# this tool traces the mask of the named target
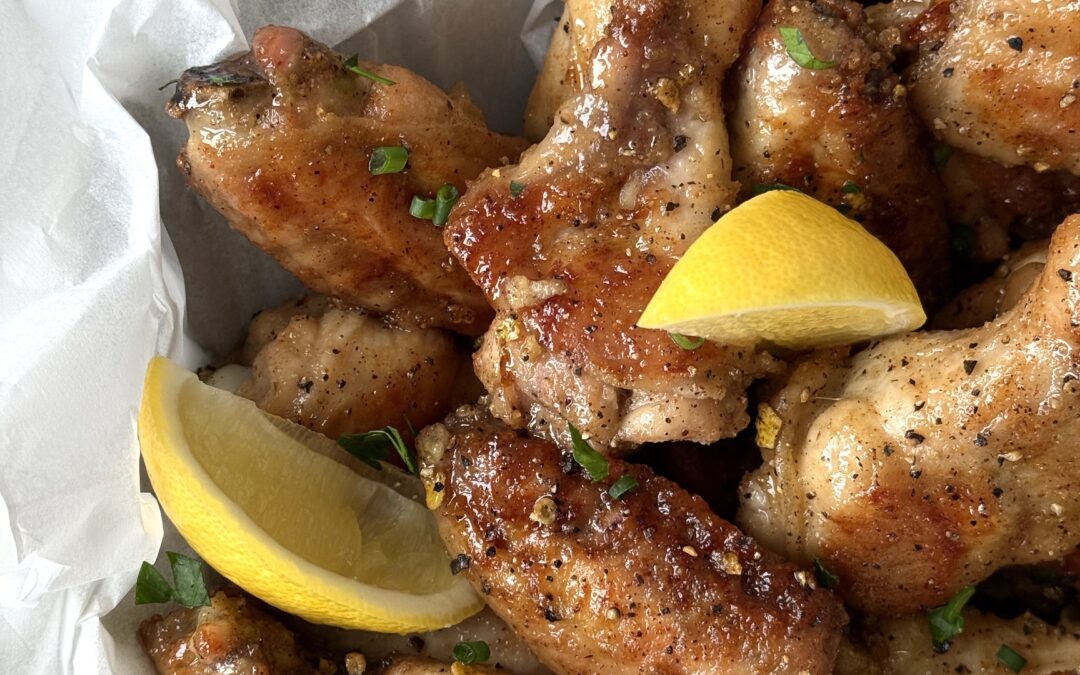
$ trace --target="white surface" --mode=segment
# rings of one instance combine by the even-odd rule
[[[246,36],[265,23],[291,24],[348,53],[409,66],[445,87],[462,79],[497,130],[517,131],[526,97],[559,7],[554,0],[471,0],[319,0],[303,3],[244,0],[84,0],[65,2],[0,0],[0,115],[0,362],[0,664],[10,673],[146,673],[150,666],[138,649],[132,629],[151,609],[134,607],[128,594],[141,561],[156,558],[163,535],[169,548],[182,547],[151,496],[141,493],[135,422],[144,368],[151,355],[163,352],[193,367],[236,346],[252,313],[299,292],[298,282],[226,226],[214,211],[186,190],[172,160],[186,135],[182,123],[167,118],[162,108],[171,92],[156,89],[188,66],[205,64],[247,48]]]

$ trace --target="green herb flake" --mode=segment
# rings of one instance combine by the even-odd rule
[[[173,597],[173,591],[169,583],[159,571],[148,562],[143,562],[139,572],[135,589],[135,605],[164,603],[170,601]]]
[[[404,170],[409,157],[409,151],[403,146],[382,146],[374,149],[369,160],[369,170],[372,175],[378,175],[398,173]]]
[[[174,600],[180,605],[187,608],[210,606],[210,599],[202,575],[202,564],[199,560],[174,552],[167,552],[167,556],[170,562],[175,587]]]
[[[416,218],[426,220],[431,220],[435,212],[435,200],[422,197],[417,195],[413,197],[409,210],[411,215]]]
[[[179,79],[174,79],[165,83],[156,89],[157,91],[161,91],[172,85],[179,83]]]
[[[572,441],[572,452],[574,461],[581,466],[592,481],[602,480],[609,475],[610,465],[606,458],[595,450],[591,446],[582,436],[580,432],[574,425],[570,424],[569,429]]]
[[[397,82],[375,74],[363,68],[358,65],[358,55],[353,55],[344,62],[343,67],[348,71],[360,76],[384,85],[393,85]]]
[[[941,171],[948,162],[953,152],[952,146],[942,143],[938,143],[934,145],[932,152],[933,162],[936,169]]]
[[[820,560],[815,558],[813,561],[813,568],[818,585],[824,588],[829,589],[836,587],[840,581],[839,577],[830,571]]]
[[[241,76],[221,75],[211,75],[206,79],[211,85],[218,86],[234,86],[242,84],[249,80],[247,80]]]
[[[1012,648],[1006,644],[1002,644],[996,654],[998,661],[1015,673],[1019,673],[1025,667],[1027,660]]]
[[[927,615],[935,648],[947,649],[948,642],[963,631],[965,621],[961,611],[974,594],[974,586],[967,586],[960,590],[949,602],[942,606],[930,610]]]
[[[468,665],[485,662],[490,658],[490,649],[487,643],[483,641],[464,641],[458,643],[453,649],[452,653],[455,660],[464,665]]]
[[[519,197],[523,192],[525,188],[525,184],[521,182],[511,180],[509,186],[510,192],[512,197],[515,198]]]
[[[782,190],[800,192],[802,191],[792,186],[781,183],[775,183],[773,184],[755,184],[752,188],[752,195],[757,196],[771,191]]]
[[[460,194],[456,187],[448,183],[440,187],[436,194],[434,212],[432,219],[432,223],[437,227],[441,227],[445,225],[448,219],[449,213],[460,197]]]
[[[700,337],[692,338],[676,333],[669,333],[669,337],[676,345],[685,350],[693,351],[704,345],[705,339]]]
[[[841,191],[848,194],[852,194],[861,193],[862,191],[861,187],[853,180],[846,180],[841,187]]]
[[[337,443],[352,455],[374,468],[381,470],[381,464],[389,455],[389,451],[392,447],[402,460],[407,470],[414,475],[418,475],[419,471],[415,455],[405,443],[399,431],[394,426],[388,426],[384,428],[357,434],[347,434],[339,437]]]
[[[827,61],[816,58],[810,50],[800,29],[795,27],[780,26],[778,30],[782,41],[787,49],[789,55],[799,66],[810,69],[829,69],[835,67],[836,61]]]
[[[607,493],[614,499],[620,499],[630,492],[636,489],[640,483],[632,476],[628,474],[624,474],[612,484]]]

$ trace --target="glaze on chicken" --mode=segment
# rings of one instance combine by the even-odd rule
[[[444,182],[465,190],[465,183],[486,168],[515,159],[524,146],[523,141],[489,132],[478,110],[461,91],[448,94],[404,68],[363,63],[363,67],[395,82],[389,86],[344,70],[340,56],[296,30],[267,26],[254,35],[252,52],[217,65],[187,70],[180,80],[168,111],[186,121],[191,135],[177,161],[192,187],[223,213],[235,227],[299,278],[310,289],[391,316],[404,325],[448,327],[466,333],[481,333],[491,319],[488,304],[445,250],[437,227],[409,215],[412,196],[432,197]],[[402,145],[410,150],[406,171],[375,176],[367,168],[375,147]]]
[[[988,325],[966,330],[917,333],[886,339],[848,358],[841,350],[816,353],[801,363],[758,415],[758,435],[767,462],[746,479],[739,522],[765,545],[798,560],[821,559],[838,575],[845,600],[857,609],[880,614],[899,614],[945,603],[963,586],[979,582],[1002,566],[1060,559],[1080,542],[1080,463],[1075,460],[1080,430],[1080,216],[1072,216],[1056,230],[1040,278],[1015,307]]]
[[[813,573],[782,560],[712,513],[703,501],[644,467],[610,459],[608,475],[594,482],[551,442],[523,436],[487,419],[483,411],[465,407],[449,422],[424,429],[418,444],[429,507],[434,507],[441,533],[460,570],[485,597],[488,604],[530,645],[539,660],[559,675],[625,673],[830,673],[846,614],[831,592],[815,587]],[[636,487],[616,499],[609,490],[623,476],[633,477]]]
[[[736,200],[720,95],[721,80],[759,8],[756,0],[715,4],[682,0],[627,0],[615,3],[605,37],[594,47],[587,87],[564,104],[546,138],[524,154],[520,164],[485,173],[460,200],[446,228],[447,244],[499,312],[474,361],[477,374],[491,395],[491,411],[508,424],[565,440],[565,420],[575,425],[605,451],[649,441],[684,440],[707,442],[733,435],[747,424],[745,391],[751,380],[773,369],[773,359],[761,351],[708,344],[693,352],[680,348],[665,332],[637,328],[637,319],[660,282],[684,250]]]

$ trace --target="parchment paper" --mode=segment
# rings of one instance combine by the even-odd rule
[[[135,422],[145,366],[154,353],[164,353],[194,369],[235,347],[253,313],[300,292],[298,282],[226,225],[223,219],[186,189],[173,161],[187,131],[162,111],[172,87],[157,89],[189,66],[209,63],[247,48],[246,38],[267,22],[295,26],[347,53],[408,66],[445,87],[463,80],[495,129],[518,132],[525,101],[561,5],[555,0],[319,0],[304,2],[260,0],[80,0],[73,2],[0,0],[0,233],[0,662],[9,673],[142,673],[151,671],[135,640],[134,626],[156,608],[135,608],[129,593],[142,560],[156,560],[161,549],[185,550],[140,478]]]

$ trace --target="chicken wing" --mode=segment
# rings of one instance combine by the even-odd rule
[[[915,675],[1006,672],[997,655],[1004,644],[1026,659],[1023,671],[1025,675],[1064,675],[1075,672],[1080,660],[1080,623],[1069,618],[1054,627],[1030,615],[1007,620],[972,609],[964,610],[964,631],[952,641],[947,651],[934,650],[930,628],[925,613],[884,620],[871,619],[856,629],[855,641],[843,644],[834,675]]]
[[[844,599],[858,609],[881,614],[900,614],[943,603],[965,585],[978,582],[1005,565],[1060,559],[1080,542],[1080,463],[1075,460],[1080,428],[1080,215],[1064,221],[1053,237],[1042,274],[1017,306],[991,323],[969,330],[916,333],[884,340],[849,358],[840,351],[818,353],[799,365],[782,388],[759,412],[758,437],[766,463],[745,480],[739,522],[764,544],[797,560],[820,559],[839,576]]]
[[[695,351],[683,350],[662,331],[639,329],[635,324],[656,287],[689,245],[735,200],[736,186],[731,180],[727,137],[720,100],[720,83],[759,7],[757,0],[715,3],[698,0],[621,0],[615,3],[605,37],[594,47],[586,89],[565,103],[547,137],[523,155],[520,165],[486,172],[456,206],[445,232],[447,244],[495,306],[499,314],[475,361],[477,374],[492,395],[494,413],[509,424],[559,436],[568,420],[606,449],[648,441],[683,439],[707,442],[732,435],[747,424],[745,390],[751,380],[774,367],[770,356],[754,350],[708,344]]]
[[[395,84],[385,84],[346,71],[339,56],[296,30],[268,26],[255,33],[252,52],[213,66],[189,69],[180,78],[168,112],[186,121],[191,137],[177,159],[191,186],[223,213],[233,226],[300,278],[309,288],[391,316],[406,325],[445,327],[476,334],[490,323],[488,304],[444,248],[438,229],[409,215],[413,195],[431,196],[443,183],[452,183],[460,190],[483,169],[517,158],[525,142],[488,131],[478,110],[463,93],[448,94],[404,68],[360,64]],[[400,145],[409,148],[408,166],[403,172],[373,176],[367,166],[374,147]]]
[[[1049,0],[1041,3],[1026,0],[901,0],[872,9],[874,21],[893,41],[916,49],[913,66],[909,70],[910,90],[915,110],[937,137],[949,145],[1007,166],[1027,165],[1037,171],[1062,170],[1080,174],[1080,50],[1080,23],[1075,0]]]
[[[418,447],[429,506],[435,509],[440,531],[455,561],[452,566],[468,577],[490,605],[529,645],[540,660],[557,674],[656,673],[827,673],[831,667],[846,614],[831,592],[815,587],[813,573],[788,564],[712,513],[703,501],[642,466],[611,459],[606,477],[592,482],[551,442],[524,436],[489,421],[476,408],[463,408],[445,425],[434,425],[421,432]],[[613,498],[613,484],[633,479],[632,490]]]
[[[475,399],[479,386],[469,386],[472,376],[467,354],[448,332],[437,329],[405,329],[386,325],[384,321],[323,298],[311,297],[257,315],[251,324],[249,337],[244,349],[244,360],[252,365],[252,375],[235,392],[254,401],[260,408],[331,437],[372,430],[391,425],[405,431],[411,424],[416,429],[441,419],[454,405]]]
[[[861,4],[848,0],[774,0],[766,5],[731,76],[729,125],[735,178],[741,182],[744,198],[777,183],[798,188],[846,212],[896,252],[925,297],[939,297],[948,278],[949,242],[940,183],[907,102],[906,91],[890,68],[891,58],[876,49],[874,33],[866,24]],[[778,29],[798,28],[814,56],[833,65],[817,69],[795,63]]]

